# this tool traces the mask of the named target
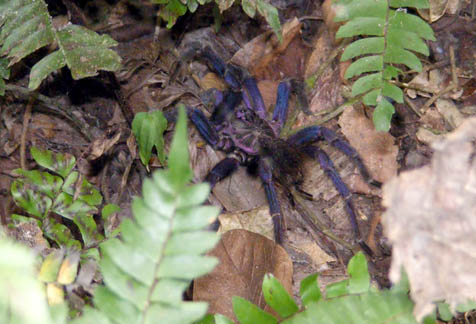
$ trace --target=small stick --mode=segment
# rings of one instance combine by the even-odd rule
[[[26,161],[26,139],[28,128],[32,113],[32,107],[36,99],[36,95],[35,93],[30,96],[30,97],[27,104],[26,109],[24,113],[23,120],[23,126],[21,135],[20,154],[20,164],[22,169],[27,170]]]
[[[453,45],[449,47],[450,60],[452,72],[452,80],[451,84],[430,98],[424,105],[420,110],[422,114],[425,114],[426,112],[436,101],[438,99],[445,94],[458,88],[458,81],[456,71],[456,66],[455,61],[454,50]]]

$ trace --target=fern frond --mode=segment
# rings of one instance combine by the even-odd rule
[[[429,55],[429,49],[423,40],[435,40],[432,29],[425,21],[418,17],[407,13],[407,9],[400,7],[425,8],[429,7],[428,0],[340,0],[335,3],[336,21],[348,21],[345,25],[341,26],[336,35],[337,38],[360,36],[365,37],[350,44],[345,50],[341,57],[342,61],[357,58],[346,71],[345,78],[350,78],[364,74],[352,86],[352,96],[363,95],[363,102],[367,105],[376,106],[373,115],[374,124],[377,130],[389,131],[391,117],[395,111],[391,101],[403,103],[403,91],[389,81],[395,78],[402,71],[396,65],[403,65],[412,70],[421,71],[422,67],[420,60],[415,54]]]
[[[0,37],[0,55],[8,57],[9,67],[44,46],[55,43],[59,49],[45,57],[33,66],[30,76],[29,89],[35,89],[40,85],[41,81],[51,73],[65,66],[69,68],[74,79],[78,79],[96,75],[99,70],[116,71],[120,66],[120,56],[109,48],[118,45],[113,39],[106,35],[99,35],[92,31],[78,25],[68,25],[60,30],[56,30],[53,26],[51,17],[48,12],[46,3],[42,0],[5,0],[0,3],[0,24],[1,28]]]
[[[182,302],[182,295],[191,280],[208,272],[217,264],[217,259],[201,255],[213,247],[218,240],[216,233],[205,231],[204,227],[218,215],[218,208],[210,206],[201,206],[208,196],[210,189],[208,184],[187,185],[193,175],[189,163],[185,112],[182,106],[179,112],[179,117],[169,156],[169,169],[156,171],[151,179],[145,180],[143,186],[143,198],[135,199],[132,206],[134,219],[125,219],[121,225],[121,239],[111,239],[100,246],[103,257],[100,263],[105,285],[96,289],[94,299],[96,309],[88,308],[82,317],[73,323],[155,323],[182,324],[191,323],[203,317],[207,307],[206,303]]]

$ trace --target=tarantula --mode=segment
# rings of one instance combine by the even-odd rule
[[[226,64],[208,47],[194,49],[194,56],[205,62],[209,68],[223,78],[230,89],[224,93],[218,91],[214,110],[209,120],[200,109],[192,108],[188,111],[189,117],[207,143],[215,149],[225,151],[229,155],[213,167],[206,178],[211,187],[231,174],[241,165],[258,174],[263,183],[273,222],[275,241],[282,244],[284,232],[283,219],[274,181],[278,182],[285,187],[291,184],[300,184],[304,176],[299,168],[304,157],[316,159],[345,201],[345,208],[350,220],[355,237],[362,243],[350,191],[342,180],[326,152],[313,144],[319,141],[326,141],[349,157],[356,165],[365,179],[372,183],[369,173],[358,154],[346,141],[338,137],[334,131],[320,126],[310,126],[299,131],[286,139],[280,138],[280,132],[287,118],[288,106],[290,94],[296,90],[296,83],[291,80],[282,81],[278,86],[276,104],[271,118],[267,117],[267,111],[255,79],[243,69],[231,64]],[[373,184],[378,185],[374,180]]]

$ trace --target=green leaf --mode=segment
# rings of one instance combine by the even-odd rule
[[[30,151],[33,158],[39,165],[62,176],[64,178],[69,174],[75,165],[76,161],[74,156],[68,154],[64,154],[58,153],[54,154],[50,151],[46,150],[42,150],[38,148],[33,146]]]
[[[33,66],[30,72],[30,79],[28,87],[31,89],[35,89],[38,88],[42,81],[50,74],[54,71],[56,71],[67,65],[66,64],[66,59],[64,55],[60,51],[56,51],[46,56],[38,62]]]
[[[388,131],[390,128],[390,122],[395,109],[392,104],[385,99],[382,98],[378,103],[373,113],[373,120],[375,127],[377,131]]]
[[[409,68],[418,71],[422,71],[422,66],[420,61],[416,55],[409,51],[396,46],[388,45],[384,57],[384,63],[404,64]]]
[[[317,273],[308,276],[301,281],[300,286],[300,294],[303,304],[304,305],[309,307],[310,303],[319,301],[321,298],[321,292],[317,281],[318,275]]]
[[[277,279],[271,274],[268,274],[264,276],[262,288],[264,297],[267,304],[274,310],[283,318],[290,316],[297,312],[299,309],[297,305],[292,298]]]
[[[362,293],[368,291],[370,287],[370,276],[368,270],[367,261],[364,254],[361,251],[351,258],[348,265],[349,281],[348,291],[352,294]]]
[[[437,303],[437,305],[439,316],[443,321],[450,321],[453,317],[450,307],[447,303]]]
[[[355,17],[381,17],[385,16],[387,9],[387,5],[386,1],[376,0],[361,0],[357,1],[347,1],[343,7],[338,5],[345,2],[342,1],[337,3],[335,7],[336,16],[335,21],[338,22],[343,21],[350,20]]]
[[[363,73],[370,72],[381,71],[383,68],[383,57],[380,55],[373,56],[367,56],[359,59],[351,64],[347,69],[344,76],[347,79],[351,78],[354,76],[359,75]]]
[[[58,323],[51,318],[44,291],[42,286],[36,277],[36,258],[33,252],[28,248],[22,245],[13,242],[0,232],[0,273],[0,317],[2,323],[35,324],[41,323],[46,324]]]
[[[322,300],[309,306],[304,311],[297,314],[292,317],[281,322],[283,324],[325,323],[330,324],[350,323],[357,324],[379,324],[383,323],[390,324],[404,323],[407,324],[418,324],[412,313],[413,309],[413,304],[407,294],[399,293],[394,293],[385,290],[377,293],[371,292],[359,295],[348,295],[337,298]]]
[[[395,8],[404,7],[411,7],[420,9],[429,8],[429,1],[427,0],[390,0],[390,6]]]
[[[356,96],[360,94],[366,93],[368,91],[382,86],[382,73],[380,72],[364,76],[360,78],[356,81],[352,87],[352,96]]]
[[[109,49],[109,47],[116,46],[117,42],[107,35],[100,35],[81,26],[75,25],[69,25],[57,33],[57,38],[61,50],[64,54],[67,66],[70,68],[72,76],[75,80],[87,77],[98,75],[98,70],[115,71],[121,67],[121,59],[117,53]]]
[[[394,85],[387,82],[384,82],[383,87],[383,94],[384,96],[392,98],[394,100],[399,103],[403,103],[403,91],[398,87]]]
[[[383,18],[367,17],[357,17],[348,22],[344,25],[340,27],[336,34],[336,38],[351,37],[360,35],[377,36],[383,36],[385,21]]]
[[[349,280],[347,279],[334,283],[330,284],[326,286],[326,298],[328,299],[342,296],[350,294],[349,293],[348,286]]]
[[[256,13],[256,2],[252,0],[242,0],[241,5],[242,3],[242,8],[243,10],[249,17],[254,18],[254,17]]]
[[[424,39],[435,41],[436,40],[431,26],[422,19],[417,16],[408,14],[402,11],[394,11],[392,10],[389,15],[389,21],[393,29],[393,25],[398,28],[409,30],[415,33],[419,36]]]
[[[274,324],[278,323],[276,318],[270,314],[262,310],[258,307],[245,299],[237,296],[234,296],[232,299],[233,310],[238,320],[242,324],[254,324],[258,323],[263,324]]]
[[[269,24],[276,35],[279,41],[282,42],[283,40],[282,36],[282,32],[277,9],[263,0],[256,0],[256,6],[259,13],[264,17],[268,24]]]
[[[104,206],[102,210],[101,215],[103,219],[107,219],[108,218],[115,213],[119,212],[121,209],[118,205],[114,204],[108,204]]]
[[[57,278],[59,270],[64,258],[65,250],[61,249],[58,250],[54,250],[44,259],[39,272],[38,277],[39,280],[46,283],[55,282]]]
[[[16,204],[23,209],[28,213],[37,217],[41,219],[44,218],[52,205],[52,199],[31,188],[31,186],[22,182],[16,179],[11,186],[11,190],[12,196]]]
[[[458,312],[468,312],[469,310],[476,309],[476,301],[468,299],[466,302],[460,303],[456,305],[455,310]]]
[[[385,41],[383,37],[372,37],[368,38],[364,38],[356,41],[348,45],[344,51],[341,57],[341,61],[345,61],[352,58],[362,55],[371,54],[376,54],[383,53],[385,44]]]
[[[171,145],[169,156],[169,170],[171,177],[170,179],[173,183],[175,190],[190,181],[193,175],[192,170],[189,164],[189,156],[187,140],[187,126],[185,109],[183,105],[179,105],[178,110],[178,118],[173,139]]]
[[[165,162],[165,155],[163,134],[167,127],[167,121],[161,111],[153,111],[151,112],[143,112],[136,114],[132,123],[132,130],[136,138],[139,148],[139,155],[142,163],[146,166],[148,165],[150,158],[152,149],[155,145],[157,151],[159,160],[163,165]]]

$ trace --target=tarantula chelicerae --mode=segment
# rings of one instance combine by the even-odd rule
[[[255,79],[242,69],[234,65],[224,63],[209,47],[194,49],[196,57],[206,62],[211,69],[223,78],[230,89],[223,94],[218,92],[214,111],[209,119],[198,109],[189,109],[189,116],[203,138],[214,148],[230,154],[210,171],[206,179],[212,186],[231,174],[241,165],[256,170],[263,183],[273,221],[276,242],[283,243],[283,220],[274,182],[275,180],[285,186],[302,182],[303,175],[299,168],[304,157],[316,159],[334,184],[338,192],[345,199],[345,208],[357,239],[361,242],[360,233],[350,192],[336,170],[327,153],[313,144],[319,141],[324,140],[341,151],[353,160],[366,180],[371,181],[368,171],[355,149],[328,128],[317,126],[310,126],[285,139],[278,137],[287,117],[289,97],[294,90],[296,83],[290,80],[281,82],[278,86],[276,104],[271,119],[268,118],[266,109]]]

